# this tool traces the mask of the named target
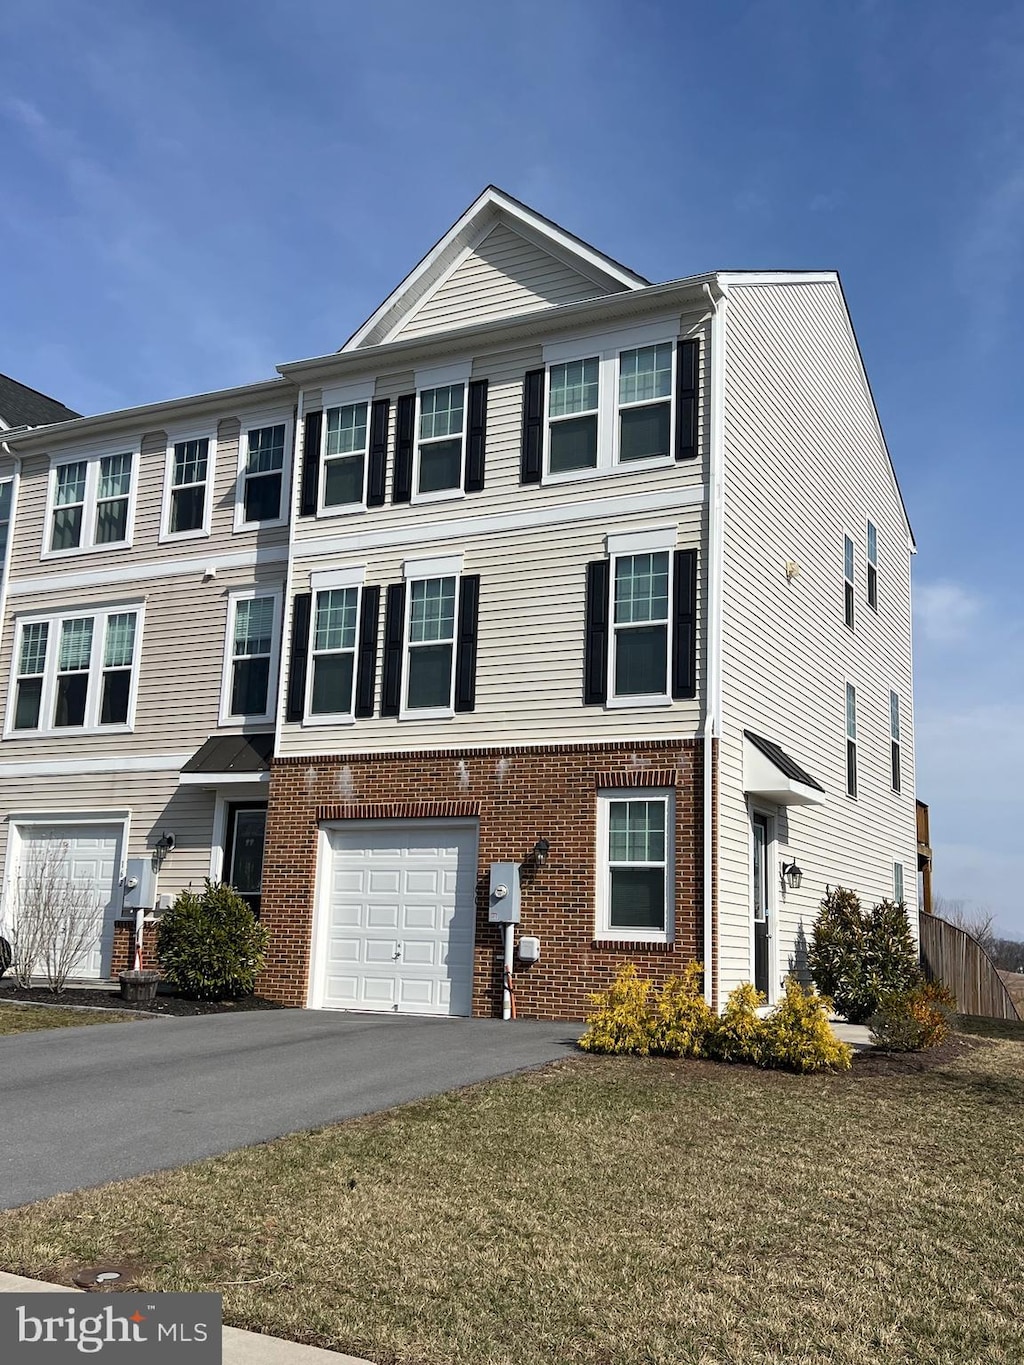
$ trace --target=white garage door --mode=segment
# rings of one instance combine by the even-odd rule
[[[18,882],[12,914],[19,914],[19,900],[26,901],[25,913],[32,913],[32,904],[49,890],[57,901],[63,898],[69,919],[83,924],[83,953],[71,972],[71,977],[104,978],[111,975],[114,921],[120,908],[120,873],[122,828],[118,825],[61,825],[21,827]]]
[[[471,1008],[477,853],[477,828],[464,823],[366,822],[325,828],[327,846],[324,867],[312,1004],[317,1007],[438,1015],[470,1015]]]

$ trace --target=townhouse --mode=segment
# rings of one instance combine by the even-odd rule
[[[142,893],[157,906],[206,875],[229,880],[253,901],[271,934],[261,991],[289,1005],[489,1016],[514,1000],[519,1015],[574,1018],[626,960],[659,979],[699,959],[710,1000],[751,979],[773,999],[787,971],[800,968],[817,905],[829,882],[916,904],[909,526],[836,275],[714,272],[655,286],[493,187],[484,193],[337,353],[284,365],[264,384],[6,434],[16,505],[3,592],[0,669],[9,680],[0,761],[4,915],[16,914],[18,870],[37,847],[60,848],[71,877],[93,888],[100,913],[88,973],[105,977],[128,959],[128,905]],[[154,873],[128,889],[128,864]]]

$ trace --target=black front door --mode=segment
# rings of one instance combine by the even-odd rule
[[[227,830],[224,861],[224,880],[238,891],[249,904],[257,918],[260,913],[265,827],[267,808],[265,804],[231,804],[228,808]]]
[[[752,870],[753,892],[754,969],[754,983],[758,991],[767,995],[769,987],[769,915],[768,892],[768,854],[769,848],[768,821],[765,816],[754,814],[752,818],[753,832],[753,866]]]

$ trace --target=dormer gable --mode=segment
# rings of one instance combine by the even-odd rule
[[[643,287],[649,282],[493,186],[489,186],[342,348],[343,352],[397,340],[407,339]]]

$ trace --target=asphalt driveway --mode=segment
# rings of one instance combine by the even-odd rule
[[[0,1039],[0,1207],[13,1207],[58,1193],[181,1164],[297,1131],[335,1122],[557,1059],[571,1053],[580,1028],[566,1023],[397,1017],[350,1013],[289,1010],[135,1022],[32,1032]]]

